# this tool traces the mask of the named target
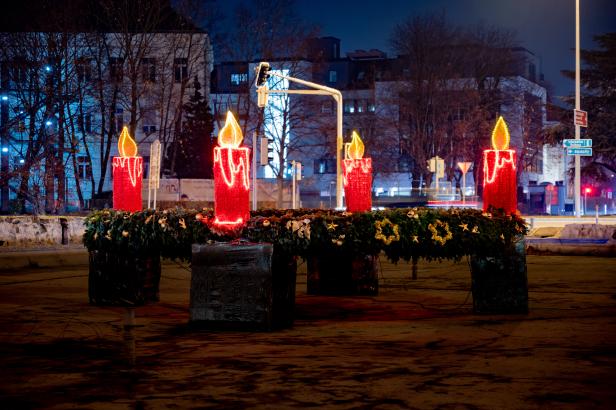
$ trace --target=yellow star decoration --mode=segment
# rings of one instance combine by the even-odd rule
[[[432,238],[434,241],[443,245],[449,240],[453,238],[453,235],[449,228],[448,222],[443,222],[437,219],[434,224],[428,224],[428,228],[432,233]],[[439,228],[444,231],[444,235],[439,234]]]
[[[392,223],[389,219],[385,218],[381,221],[376,221],[375,224],[376,230],[375,239],[380,240],[386,245],[390,245],[393,241],[399,241],[400,237],[399,232],[399,226]],[[386,237],[383,233],[383,228],[388,226],[391,227],[392,234]]]
[[[179,219],[179,224],[182,229],[186,229],[187,227],[184,219],[182,218]]]
[[[327,229],[330,230],[334,230],[336,229],[338,225],[333,223],[334,222],[327,224]]]
[[[474,226],[472,230],[472,233],[477,234],[479,233],[479,230],[477,226]]]
[[[462,228],[463,231],[467,231],[469,230],[468,228],[468,224],[460,224],[459,227]]]
[[[419,240],[417,235],[415,235],[412,237],[412,241],[415,243],[419,243]]]
[[[419,219],[419,215],[413,210],[409,210],[411,211],[408,211],[407,216],[408,218]]]
[[[500,237],[500,239],[504,241],[505,239],[505,238],[504,234],[501,234]]]
[[[153,219],[154,215],[151,215],[147,217],[145,221],[145,224],[149,224],[152,219]]]

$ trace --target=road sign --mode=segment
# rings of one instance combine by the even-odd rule
[[[567,155],[592,156],[592,148],[579,148],[573,147],[575,148],[567,148]]]
[[[574,112],[574,124],[577,126],[587,127],[588,125],[588,114],[586,111],[575,109]]]
[[[563,141],[563,145],[565,148],[582,147],[592,147],[592,139],[564,139]]]

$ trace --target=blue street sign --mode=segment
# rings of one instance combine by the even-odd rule
[[[567,155],[592,156],[592,148],[579,148],[575,147],[573,148],[567,148]]]
[[[592,139],[564,139],[563,141],[563,145],[565,148],[582,147],[592,147]]]

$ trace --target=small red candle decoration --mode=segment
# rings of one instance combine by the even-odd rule
[[[112,161],[113,177],[113,208],[117,210],[121,210],[134,212],[142,209],[142,186],[143,158],[137,155],[137,146],[134,140],[130,136],[127,127],[124,127],[119,138],[118,143],[119,157],[113,157]]]
[[[510,135],[506,124],[502,116],[499,117],[492,133],[492,143],[493,149],[484,150],[483,160],[484,164],[483,169],[484,176],[483,183],[483,211],[487,210],[491,206],[497,208],[501,208],[508,214],[517,212],[517,187],[516,164],[516,155],[515,150],[509,149]]]
[[[249,180],[249,164],[250,150],[246,147],[240,147],[243,137],[241,129],[232,113],[228,111],[224,127],[220,131],[218,137],[218,146],[214,148],[214,187],[215,217],[214,224],[220,227],[234,229],[244,224],[249,218],[249,193],[250,189]]]
[[[362,158],[364,153],[364,145],[357,132],[353,131],[352,136],[352,142],[348,144],[343,163],[344,169],[344,176],[343,180],[347,207],[347,211],[354,212],[371,211],[372,171],[372,165],[371,158]]]

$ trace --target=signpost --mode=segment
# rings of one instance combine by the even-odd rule
[[[571,148],[567,148],[567,152],[566,150],[567,155],[588,156],[592,156],[592,148],[578,147],[573,147]]]
[[[592,147],[592,139],[564,139],[563,142],[563,146],[566,148],[573,148]]]
[[[584,127],[588,127],[588,115],[587,111],[584,111],[580,109],[574,109],[574,125]]]
[[[463,185],[461,197],[462,199],[462,203],[465,204],[466,181],[466,174],[469,170],[472,164],[472,162],[458,162],[457,164],[460,169],[462,173],[462,181]]]
[[[155,140],[150,147],[150,164],[149,168],[148,191],[148,208],[156,209],[157,193],[160,186],[160,174],[161,152],[161,145],[159,140]],[[152,194],[153,192],[153,201],[151,204]]]
[[[444,159],[440,158],[439,156],[435,156],[428,160],[428,167],[430,171],[435,173],[435,179],[436,196],[439,192],[439,178],[444,178]]]

